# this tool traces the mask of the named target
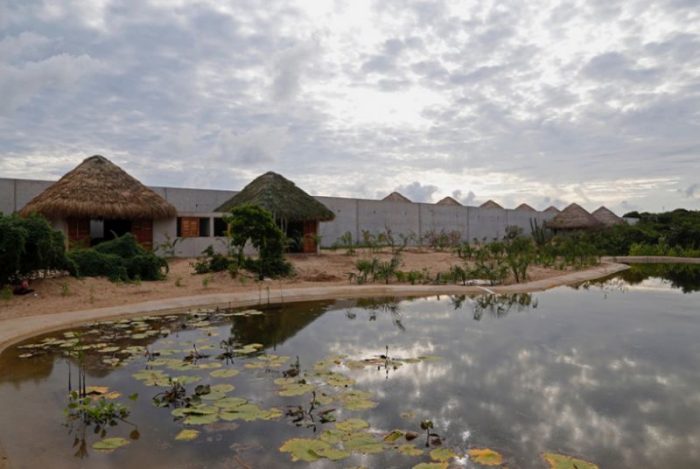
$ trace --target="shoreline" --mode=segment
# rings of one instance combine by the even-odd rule
[[[242,292],[203,294],[189,296],[166,298],[115,306],[63,312],[46,315],[25,316],[0,321],[0,353],[12,345],[34,336],[55,331],[90,321],[130,317],[144,314],[161,315],[196,307],[226,306],[230,308],[252,306],[263,304],[274,304],[333,299],[381,296],[411,297],[447,294],[477,294],[492,293],[499,294],[535,292],[597,279],[628,269],[627,264],[604,262],[599,265],[585,270],[565,273],[561,275],[524,283],[490,287],[451,285],[350,285],[345,283],[328,286],[270,288],[269,290],[250,289]]]

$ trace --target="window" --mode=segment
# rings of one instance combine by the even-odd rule
[[[225,237],[227,233],[228,226],[226,222],[221,217],[217,217],[212,220],[214,220],[213,235],[216,237]]]

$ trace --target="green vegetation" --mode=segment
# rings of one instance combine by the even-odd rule
[[[64,239],[62,232],[53,229],[45,218],[37,215],[23,218],[16,215],[6,216],[0,214],[0,286],[17,281],[30,275],[39,272],[71,270],[70,262],[66,259]]]
[[[67,256],[75,267],[70,272],[77,276],[86,276],[90,277],[105,276],[113,281],[160,280],[164,278],[169,268],[166,260],[159,257],[143,248],[132,234],[128,233],[118,238],[99,244],[93,248],[72,250],[68,252]]]
[[[268,277],[278,277],[290,275],[293,267],[284,258],[285,236],[275,222],[270,212],[258,206],[242,205],[234,208],[225,219],[229,226],[231,234],[231,246],[235,253],[237,264],[258,274],[259,280]],[[244,255],[244,247],[249,242],[258,252],[258,257],[254,259]]]

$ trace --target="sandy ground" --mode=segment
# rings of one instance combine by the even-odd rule
[[[229,293],[257,291],[262,287],[253,277],[245,276],[234,279],[226,272],[204,275],[195,275],[191,265],[192,259],[175,259],[170,262],[170,272],[165,280],[135,284],[113,283],[103,278],[88,278],[80,279],[65,277],[34,280],[30,285],[36,292],[25,296],[16,296],[9,300],[0,300],[0,321],[14,318],[130,304],[159,299],[219,293]],[[341,252],[324,251],[319,255],[288,255],[295,269],[295,276],[287,279],[266,281],[262,284],[272,288],[309,287],[340,285],[349,285],[348,273],[355,271],[355,262],[359,259],[373,257],[366,251],[359,251],[355,256],[348,256]],[[438,252],[426,250],[407,250],[402,255],[403,264],[399,269],[405,271],[426,269],[433,274],[446,271],[452,266],[463,261],[450,252]],[[562,275],[562,270],[548,269],[534,266],[529,269],[528,274],[531,281],[545,279]],[[388,252],[375,255],[383,260],[388,260],[391,256]]]

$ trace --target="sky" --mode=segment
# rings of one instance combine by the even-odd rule
[[[700,209],[700,0],[471,1],[141,0],[5,0],[0,3],[0,177],[56,179],[90,155],[103,154],[146,184],[237,190],[268,169],[281,173],[313,195],[380,198],[396,189],[414,201],[435,202],[448,195],[472,206],[491,198],[509,208],[525,202],[539,209],[576,202],[591,210],[603,204],[620,214],[633,210]]]

